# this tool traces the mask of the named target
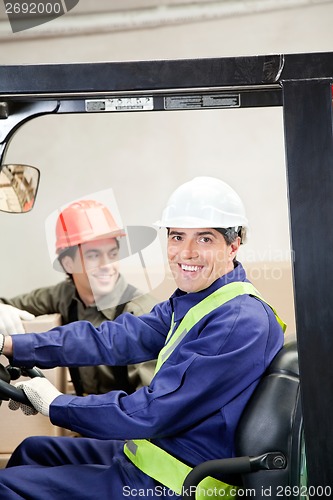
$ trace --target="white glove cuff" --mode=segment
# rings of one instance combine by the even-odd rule
[[[21,386],[28,398],[34,407],[37,411],[45,416],[49,416],[49,409],[52,402],[61,394],[46,378],[41,378],[37,377],[26,382],[23,382]]]

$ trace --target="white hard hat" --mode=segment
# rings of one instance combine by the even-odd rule
[[[244,244],[248,225],[248,221],[245,214],[245,208],[238,194],[227,184],[221,180],[216,178],[205,176],[199,176],[181,185],[172,193],[162,214],[161,220],[157,221],[154,225],[161,227],[188,228],[234,228],[238,232],[242,227],[242,241]]]

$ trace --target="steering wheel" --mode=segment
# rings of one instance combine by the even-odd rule
[[[24,376],[32,378],[37,377],[44,377],[43,373],[37,368],[29,368],[21,367],[19,368],[9,365],[5,367],[0,363],[0,406],[2,401],[11,399],[15,401],[19,402],[31,407],[32,406],[29,400],[22,389],[19,389],[9,383],[12,380],[17,380],[19,377]]]

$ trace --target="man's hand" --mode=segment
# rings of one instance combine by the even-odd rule
[[[24,333],[24,329],[23,327],[22,320],[31,320],[35,318],[35,316],[27,311],[21,310],[17,308],[7,304],[0,304],[0,333],[6,335],[13,334]]]
[[[38,412],[46,416],[49,416],[49,408],[52,402],[62,393],[58,391],[49,380],[43,377],[36,377],[30,380],[16,383],[15,387],[22,389],[30,401],[34,408],[28,406],[10,399],[8,406],[12,410],[21,409],[25,415],[36,415]]]

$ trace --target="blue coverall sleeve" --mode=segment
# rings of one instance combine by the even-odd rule
[[[164,344],[166,336],[170,327],[171,315],[169,301],[157,305],[148,315],[135,316],[129,313],[124,313],[115,320],[103,322],[97,329],[91,323],[84,321],[79,321],[55,328],[46,333],[17,335],[13,336],[13,364],[30,367],[35,366],[42,368],[51,368],[57,366],[118,365],[125,365],[138,363],[156,358]]]
[[[113,391],[107,394],[82,398],[65,395],[57,397],[50,407],[50,418],[54,424],[74,430],[86,436],[107,439],[160,438],[179,433],[218,412],[259,380],[268,365],[283,344],[283,334],[269,307],[249,296],[242,296],[234,299],[210,314],[208,319],[204,318],[190,331],[157,373],[149,387],[144,387],[129,396],[120,391]]]

